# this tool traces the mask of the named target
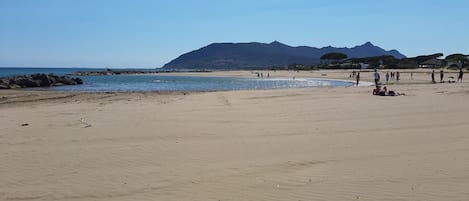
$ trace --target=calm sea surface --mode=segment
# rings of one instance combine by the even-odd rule
[[[43,88],[35,88],[32,90],[65,91],[78,91],[101,92],[118,92],[141,91],[219,91],[238,90],[261,89],[296,88],[335,86],[352,86],[353,82],[315,79],[306,79],[300,78],[294,79],[260,79],[254,76],[249,78],[233,77],[210,77],[188,76],[158,75],[111,75],[109,76],[77,76],[84,80],[84,85],[66,86]],[[0,68],[0,77],[19,75],[27,75],[37,73],[53,73],[58,75],[62,75],[78,71],[95,71],[104,69],[58,68]],[[148,71],[157,71],[153,70],[144,69]]]

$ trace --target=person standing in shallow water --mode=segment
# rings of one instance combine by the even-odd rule
[[[357,72],[356,77],[356,86],[360,85],[359,84],[360,78],[360,72]]]

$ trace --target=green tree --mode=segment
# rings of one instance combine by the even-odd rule
[[[321,60],[332,60],[336,62],[334,63],[340,63],[338,62],[344,59],[348,58],[349,57],[345,54],[337,52],[333,52],[325,54],[320,57]]]
[[[469,60],[467,55],[461,54],[450,54],[452,55],[448,55],[445,59],[451,61],[455,61],[461,64],[461,67],[463,67],[469,63]]]

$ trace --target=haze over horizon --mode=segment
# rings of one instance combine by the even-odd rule
[[[396,49],[408,57],[441,52],[445,54],[460,53],[468,54],[467,37],[469,30],[464,21],[469,15],[465,10],[469,6],[469,2],[461,0],[440,1],[432,0],[427,1],[417,0],[410,2],[402,0],[386,1],[361,0],[357,1],[338,0],[333,2],[297,0],[221,1],[210,0],[202,1],[183,0],[175,2],[144,0],[133,1],[117,0],[111,2],[86,0],[77,1],[67,0],[48,0],[38,1],[28,0],[10,1],[0,0],[0,66],[7,67],[132,67],[151,68],[160,67],[182,54],[216,42],[260,42],[267,43],[278,41],[291,46],[333,47],[353,47],[369,41],[386,50]]]

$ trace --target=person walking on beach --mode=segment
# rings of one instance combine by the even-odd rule
[[[442,70],[440,70],[440,83],[441,83],[445,82],[443,81],[444,77],[444,71]]]
[[[458,82],[462,82],[464,72],[463,71],[461,67],[458,75],[458,80],[457,78]]]
[[[385,76],[386,78],[386,83],[387,85],[390,77],[390,76],[389,72],[387,72]]]
[[[400,71],[396,72],[396,80],[399,81],[400,79],[400,72],[398,72]]]
[[[377,69],[375,69],[374,76],[375,86],[379,86],[380,75],[377,71]]]
[[[411,80],[413,80],[413,72],[411,72],[410,77],[411,75]]]
[[[435,72],[433,69],[431,74],[432,82],[432,83],[436,83],[435,78]]]
[[[360,78],[360,72],[357,72],[356,77],[356,86],[360,85],[359,84]]]

